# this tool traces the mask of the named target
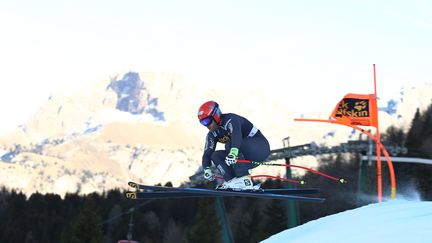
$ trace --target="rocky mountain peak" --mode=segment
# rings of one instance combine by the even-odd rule
[[[158,111],[157,107],[158,103],[158,98],[152,98],[149,92],[145,87],[144,82],[140,77],[139,73],[133,72],[127,72],[121,79],[113,78],[107,88],[111,89],[115,92],[117,96],[117,100],[116,109],[123,111],[128,112],[135,115],[145,113],[153,115],[156,121],[165,121],[163,112]]]

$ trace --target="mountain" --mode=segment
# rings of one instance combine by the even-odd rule
[[[29,192],[55,192],[63,194],[69,191],[78,191],[84,193],[125,186],[128,180],[135,180],[153,184],[178,178],[173,172],[182,171],[190,175],[194,173],[197,168],[191,165],[189,156],[199,157],[196,153],[197,140],[188,131],[187,125],[176,122],[166,122],[164,113],[159,110],[158,97],[151,96],[138,74],[129,72],[120,79],[114,78],[107,82],[103,82],[86,87],[78,93],[69,96],[61,95],[53,95],[49,99],[34,116],[16,131],[0,137],[0,143],[4,152],[0,165],[2,178],[0,184]],[[174,74],[159,74],[145,73],[144,78],[152,81],[168,83],[182,78]],[[156,156],[163,153],[165,157]],[[167,102],[161,105],[171,105]]]
[[[332,106],[325,113],[299,114],[291,111],[289,105],[284,102],[284,97],[276,97],[261,90],[247,89],[234,95],[224,87],[215,86],[209,89],[207,85],[189,80],[179,74],[146,72],[142,73],[130,72],[85,86],[78,92],[70,94],[53,94],[32,117],[15,131],[0,136],[0,184],[29,193],[36,192],[55,192],[63,195],[67,192],[77,192],[86,193],[114,188],[126,188],[127,181],[132,180],[149,184],[172,182],[175,186],[187,180],[199,169],[203,144],[207,129],[199,124],[196,117],[197,107],[207,100],[215,100],[219,102],[223,112],[234,112],[245,116],[261,129],[268,139],[273,149],[281,147],[283,138],[289,136],[291,146],[313,142],[318,144],[335,145],[346,140],[358,138],[358,132],[348,128],[330,124],[319,124],[294,122],[293,118],[302,117],[326,119],[331,112]],[[380,113],[381,131],[391,124],[408,128],[416,108],[424,109],[431,103],[432,85],[425,85],[421,87],[407,89],[392,104],[391,113],[384,109]],[[260,166],[254,172],[284,175],[283,169]],[[317,162],[312,156],[293,160],[298,165],[314,166]]]

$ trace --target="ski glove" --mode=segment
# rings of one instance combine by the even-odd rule
[[[204,170],[204,178],[210,181],[211,181],[215,180],[215,176],[211,170],[210,167],[206,167]]]
[[[228,165],[233,165],[237,163],[238,153],[238,149],[234,147],[232,148],[231,148],[229,153],[227,157],[226,155],[225,162]]]

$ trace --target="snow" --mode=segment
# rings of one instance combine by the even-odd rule
[[[132,114],[128,112],[122,111],[115,109],[103,109],[100,113],[100,117],[102,122],[104,123],[119,122],[148,122],[152,123],[155,122],[159,124],[164,122],[151,114],[147,113],[139,114]]]
[[[343,242],[349,243],[380,242],[389,242],[393,243],[412,242],[420,243],[425,242],[432,242],[432,232],[429,227],[432,221],[432,202],[420,201],[394,200],[385,202],[372,204],[355,209],[324,217],[274,235],[263,241],[263,243],[298,242],[334,243]]]

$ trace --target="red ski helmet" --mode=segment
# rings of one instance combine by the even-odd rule
[[[203,104],[200,107],[198,111],[198,118],[201,124],[205,126],[207,126],[214,120],[217,124],[221,125],[221,114],[222,114],[218,104],[214,101],[208,101]]]

